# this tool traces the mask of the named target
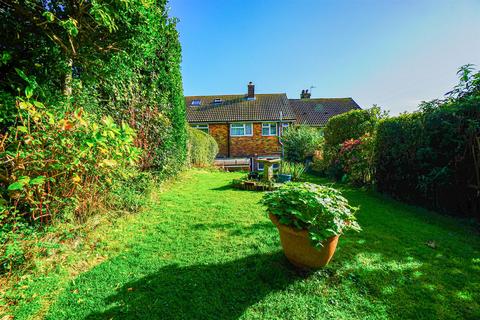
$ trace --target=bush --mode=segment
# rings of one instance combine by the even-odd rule
[[[279,174],[284,174],[291,175],[293,181],[299,181],[302,177],[307,169],[306,165],[302,163],[298,163],[282,161],[280,165]]]
[[[328,148],[339,149],[339,145],[348,140],[352,139],[356,139],[367,133],[371,133],[374,131],[379,118],[381,117],[379,107],[374,107],[367,110],[353,110],[333,117],[329,119],[324,129],[325,146]]]
[[[105,117],[99,122],[93,121],[90,116],[80,108],[67,113],[61,109],[54,111],[36,100],[26,99],[19,99],[16,104],[17,115],[14,122],[5,132],[0,134],[0,205],[0,223],[7,224],[13,222],[20,216],[30,221],[47,222],[70,206],[80,216],[98,196],[108,190],[112,182],[122,174],[124,168],[134,166],[140,154],[140,150],[133,146],[135,131],[124,123],[120,127],[109,117]]]
[[[478,216],[480,209],[480,89],[480,73],[473,74],[471,69],[467,66],[460,69],[461,81],[448,98],[441,101],[434,101],[422,104],[419,112],[383,120],[378,127],[376,146],[376,177],[378,189],[400,199],[458,215]]]
[[[213,164],[215,158],[219,151],[217,143],[213,137],[197,129],[189,127],[188,130],[188,157],[190,165],[199,166],[209,166]]]
[[[323,140],[322,133],[318,129],[302,125],[300,126],[291,126],[282,134],[281,140],[284,146],[284,157],[286,161],[293,162],[305,162],[308,158],[313,156],[314,152],[321,147]]]
[[[380,191],[389,193],[406,200],[412,200],[418,196],[417,183],[418,176],[422,174],[421,165],[417,156],[418,151],[424,143],[423,140],[423,113],[414,113],[412,114],[406,114],[383,120],[379,124],[377,132],[375,161],[377,186]]]
[[[42,101],[49,105],[72,104],[82,106],[90,115],[98,120],[105,116],[110,116],[118,123],[126,122],[137,131],[136,146],[143,149],[140,165],[144,169],[151,169],[167,174],[176,173],[186,162],[186,146],[185,109],[180,68],[181,48],[176,27],[176,19],[169,17],[167,0],[151,1],[125,0],[117,1],[52,1],[24,0],[14,4],[5,4],[0,11],[2,42],[0,53],[0,98],[4,93],[14,97],[18,94],[17,89],[23,87],[25,78],[15,70],[21,69],[42,88],[37,93]]]
[[[346,181],[359,186],[373,183],[375,169],[374,164],[374,145],[375,137],[368,133],[357,139],[351,139],[344,142],[341,146],[336,163],[341,170],[339,170],[343,175],[342,180]]]
[[[338,180],[350,177],[354,182],[369,183],[371,179],[372,164],[373,142],[368,144],[362,144],[362,147],[355,147],[347,151],[357,141],[360,145],[360,137],[364,137],[373,136],[379,120],[386,116],[375,106],[367,110],[353,110],[330,118],[324,130],[325,141],[322,153],[323,164],[316,164],[316,168],[322,168],[325,174]],[[360,172],[353,172],[353,168],[362,170]],[[373,140],[367,139],[365,142]],[[351,155],[351,159],[346,159]],[[353,162],[358,163],[353,166]],[[341,155],[342,148],[344,151]]]
[[[351,207],[339,191],[329,187],[310,183],[287,183],[275,191],[271,192],[265,194],[262,201],[267,208],[268,213],[275,215],[281,224],[291,226],[295,228],[308,230],[312,244],[318,247],[321,246],[323,241],[333,236],[342,234],[345,231],[350,229],[359,231],[360,227],[356,221],[355,216],[356,208]]]

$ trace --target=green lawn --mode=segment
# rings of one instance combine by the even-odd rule
[[[349,233],[341,237],[336,254],[327,268],[313,273],[300,272],[291,267],[282,254],[277,232],[258,203],[262,193],[236,190],[228,187],[229,182],[240,174],[194,170],[186,173],[157,196],[151,208],[110,230],[106,237],[112,240],[112,248],[107,242],[101,250],[108,258],[90,270],[79,275],[62,290],[46,315],[47,319],[338,319],[440,319],[455,318],[480,319],[480,238],[473,230],[462,226],[462,222],[393,201],[376,194],[354,189],[345,189],[344,193],[353,204],[360,206],[359,219],[364,231],[360,233]],[[35,308],[26,304],[17,308],[18,318],[26,317]],[[427,243],[434,240],[434,249]]]

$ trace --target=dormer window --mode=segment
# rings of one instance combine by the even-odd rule
[[[195,99],[191,101],[191,106],[200,106],[201,104],[201,100],[199,99]]]
[[[213,102],[215,104],[220,104],[224,101],[220,98],[215,98]]]

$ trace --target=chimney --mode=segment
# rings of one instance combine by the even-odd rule
[[[302,90],[300,97],[302,99],[310,99],[311,95],[311,94],[308,90],[308,89],[306,90]]]
[[[255,99],[255,85],[251,82],[249,82],[248,87],[247,99]]]

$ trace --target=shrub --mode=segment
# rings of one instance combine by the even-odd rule
[[[126,0],[104,1],[52,1],[24,0],[17,3],[5,4],[0,11],[2,42],[0,53],[0,98],[3,92],[12,96],[17,96],[17,88],[23,87],[25,79],[16,72],[16,68],[22,70],[38,83],[40,100],[49,105],[69,104],[74,103],[81,106],[93,117],[111,116],[117,123],[126,122],[137,131],[136,145],[144,150],[140,164],[143,169],[152,169],[169,175],[179,170],[186,162],[186,146],[185,109],[180,68],[181,48],[176,27],[176,19],[169,17],[167,0],[151,1]]]
[[[290,162],[282,161],[280,165],[279,174],[284,174],[291,175],[293,181],[299,181],[304,174],[307,168],[305,164],[301,163]]]
[[[191,165],[198,166],[209,166],[213,164],[215,158],[218,153],[218,145],[214,138],[208,134],[196,129],[189,127],[188,130],[188,158]]]
[[[359,231],[360,227],[356,221],[355,217],[355,213],[357,209],[349,205],[347,200],[343,197],[339,191],[329,187],[308,183],[296,183],[288,183],[276,190],[265,194],[263,198],[262,202],[267,208],[268,213],[275,215],[281,224],[291,226],[295,228],[308,230],[312,244],[318,247],[321,246],[323,241],[333,236],[341,234],[347,230],[354,230]]]
[[[341,169],[341,172],[345,175],[341,178],[357,185],[365,185],[373,183],[375,169],[374,164],[374,145],[375,137],[368,133],[357,139],[351,139],[346,141],[342,144],[336,160],[338,165]]]
[[[16,104],[17,115],[14,122],[0,137],[0,208],[0,222],[10,223],[20,216],[32,221],[45,222],[55,217],[67,207],[71,206],[77,214],[81,214],[98,195],[108,190],[113,180],[121,175],[125,167],[134,166],[140,154],[139,150],[133,146],[135,132],[125,123],[119,126],[109,117],[105,117],[98,123],[92,120],[88,114],[79,109],[68,112],[45,107],[42,103],[28,98],[18,100]]]
[[[357,177],[352,176],[351,173],[344,170],[344,164],[341,160],[340,150],[343,148],[344,144],[349,144],[349,141],[356,141],[361,137],[367,135],[374,135],[376,127],[380,119],[386,117],[386,114],[383,114],[378,107],[375,106],[367,110],[353,110],[330,118],[324,130],[325,143],[322,152],[322,156],[324,163],[316,166],[322,168],[325,174],[336,179],[346,178],[348,173],[355,181],[362,175],[367,173],[362,169],[363,172],[359,173]],[[370,157],[363,157],[361,161],[365,170],[365,165],[370,161]],[[366,150],[361,152],[362,156],[367,156]],[[370,145],[374,146],[372,141]]]
[[[329,119],[324,129],[325,146],[328,148],[333,148],[338,150],[339,145],[350,139],[356,139],[367,133],[372,133],[374,130],[380,116],[380,110],[377,106],[367,110],[353,110],[333,117]]]
[[[321,147],[323,140],[322,133],[318,129],[302,125],[300,126],[291,126],[282,134],[281,140],[284,146],[284,159],[290,162],[305,162],[309,157],[313,156],[314,152]]]

